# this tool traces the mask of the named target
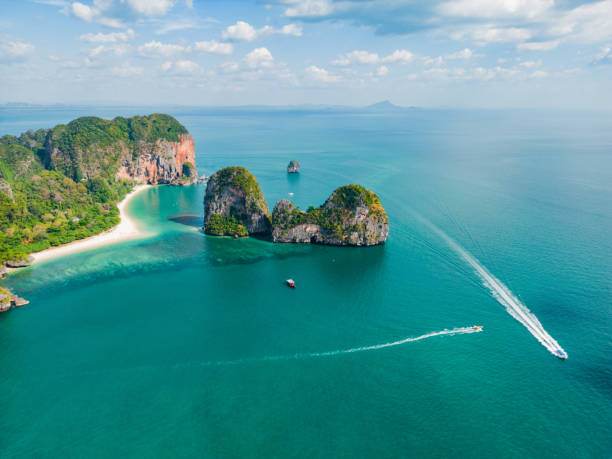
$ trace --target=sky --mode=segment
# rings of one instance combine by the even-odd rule
[[[161,105],[166,104],[213,106],[262,104],[267,105],[319,104],[363,106],[383,100],[404,106],[479,108],[612,108],[612,0],[230,0],[0,0],[0,103]]]

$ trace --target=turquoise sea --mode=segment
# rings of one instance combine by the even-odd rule
[[[366,248],[278,245],[255,239],[241,240],[207,237],[200,232],[204,186],[152,188],[134,197],[127,210],[152,237],[40,263],[2,281],[32,303],[0,316],[0,458],[43,457],[396,457],[604,458],[612,449],[612,112],[413,110],[392,113],[331,110],[288,110],[107,107],[50,107],[1,109],[0,134],[17,134],[30,128],[50,127],[88,113],[108,117],[167,110],[186,126],[195,138],[198,171],[208,175],[226,165],[243,165],[255,173],[270,205],[290,195],[301,208],[322,203],[337,186],[358,182],[379,194],[390,218],[390,237],[384,246]],[[535,314],[546,331],[568,352],[568,360],[557,359],[501,305],[474,270],[431,224],[461,245]],[[392,342],[437,331],[475,325],[485,326],[482,333],[437,336],[386,348],[347,353],[337,351]],[[302,164],[300,176],[288,176],[284,169],[291,158]],[[295,291],[283,285],[289,276],[298,282]]]

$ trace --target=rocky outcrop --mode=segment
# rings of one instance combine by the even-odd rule
[[[377,195],[371,191],[357,185],[348,185],[336,189],[322,206],[305,211],[300,211],[293,203],[285,199],[278,202],[274,209],[272,217],[272,237],[274,242],[289,243],[310,243],[347,246],[370,246],[384,243],[388,237],[389,229],[388,217]]]
[[[301,167],[298,161],[294,160],[292,160],[289,163],[288,167],[287,165],[287,172],[290,173],[298,173]]]
[[[193,184],[199,181],[195,167],[195,157],[194,142],[192,136],[188,134],[180,134],[178,142],[170,142],[165,139],[158,139],[155,143],[140,141],[135,147],[135,153],[122,148],[120,166],[114,178],[133,180],[139,183],[158,184],[187,185]]]
[[[269,234],[271,229],[270,220],[270,213],[266,202],[257,180],[247,169],[240,167],[228,167],[215,172],[208,180],[204,201],[204,229],[207,234],[218,235],[245,236],[253,234]]]
[[[0,174],[0,193],[4,194],[6,196],[12,201],[14,202],[14,197],[12,189],[10,185],[7,181],[3,179],[1,173]]]
[[[1,264],[0,267],[0,279],[4,279],[8,274],[8,270],[4,264]]]
[[[195,167],[195,154],[193,138],[181,124],[171,116],[162,114],[127,118],[118,117],[112,120],[90,117],[79,118],[65,125],[59,125],[47,131],[40,155],[46,168],[60,171],[77,181],[97,178],[130,180],[138,183],[184,185],[196,183],[198,179]],[[21,140],[27,141],[29,137]]]
[[[7,311],[15,307],[23,306],[29,304],[28,301],[22,298],[15,295],[8,290],[0,286],[0,313]]]
[[[28,255],[27,258],[15,260],[7,260],[5,263],[6,266],[10,268],[19,268],[26,267],[33,263],[34,259],[31,255]]]

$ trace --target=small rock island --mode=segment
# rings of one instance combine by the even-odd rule
[[[255,177],[246,168],[234,166],[222,169],[214,173],[208,180],[204,201],[204,229],[207,234],[221,236],[245,237],[249,235],[258,234],[265,235],[271,232],[270,213],[265,198]]]
[[[377,195],[361,186],[357,185],[347,185],[338,188],[333,192],[323,205],[317,208],[312,207],[305,211],[299,210],[291,201],[284,199],[278,202],[274,209],[272,217],[272,237],[274,242],[289,243],[312,243],[329,245],[352,246],[370,246],[384,243],[388,237],[389,229],[388,217]]]
[[[330,196],[323,205],[317,208],[311,207],[306,211],[299,210],[291,201],[284,199],[277,203],[271,216],[265,198],[255,177],[246,168],[234,166],[219,170],[209,178],[204,200],[204,229],[207,235],[245,237],[253,234],[271,237],[272,241],[278,243],[310,243],[343,246],[370,246],[382,244],[387,240],[390,222],[377,194],[359,185],[347,185],[337,188]]]
[[[288,167],[287,165],[287,172],[290,173],[297,173],[300,171],[300,167],[301,167],[298,161],[294,160],[292,160],[289,163]]]

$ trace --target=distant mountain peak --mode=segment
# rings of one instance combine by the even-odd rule
[[[365,107],[366,109],[381,110],[400,110],[403,108],[396,105],[395,105],[388,100],[384,100]]]

